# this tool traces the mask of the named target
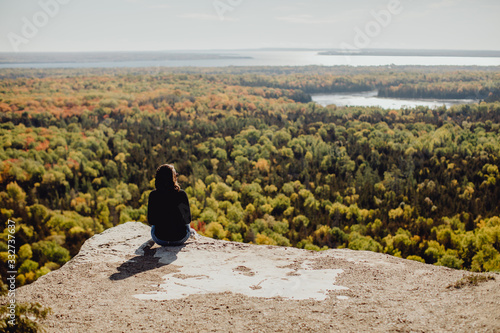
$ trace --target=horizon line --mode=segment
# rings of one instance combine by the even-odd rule
[[[151,50],[97,50],[65,51],[58,50],[50,51],[0,51],[0,54],[26,54],[43,53],[47,54],[52,53],[128,53],[181,52],[185,52],[189,53],[198,52],[217,52],[240,51],[316,51],[321,52],[330,51],[353,52],[360,53],[374,51],[404,51],[408,52],[412,51],[421,52],[469,52],[473,53],[486,52],[498,52],[500,57],[500,49],[464,49],[422,48],[418,49],[412,48],[368,48],[348,50],[337,48],[328,48],[322,47],[314,48],[282,47],[284,48],[274,47],[262,47],[260,48],[234,48],[194,49],[173,49]]]

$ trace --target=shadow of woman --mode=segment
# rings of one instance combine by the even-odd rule
[[[140,246],[135,252],[138,256],[132,258],[122,264],[117,268],[118,272],[113,274],[108,278],[111,280],[122,280],[143,272],[156,269],[166,265],[169,265],[177,259],[177,254],[186,244],[178,246],[160,247],[154,249],[152,248],[155,244],[153,240],[151,239]],[[160,250],[160,256],[155,256],[158,250]]]

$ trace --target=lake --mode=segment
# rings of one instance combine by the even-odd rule
[[[444,105],[448,108],[457,104],[465,104],[479,102],[475,100],[459,99],[409,99],[385,98],[377,97],[377,91],[369,91],[371,92],[351,93],[317,94],[311,96],[313,101],[323,106],[334,104],[338,106],[379,106],[386,109],[398,109],[406,107],[426,106],[433,109]]]
[[[429,66],[449,65],[458,66],[500,66],[500,57],[446,57],[424,56],[378,56],[358,55],[354,56],[334,55],[319,55],[317,51],[290,51],[240,50],[224,52],[220,51],[211,51],[216,54],[233,55],[239,57],[250,57],[248,58],[179,60],[119,61],[89,62],[38,63],[20,63],[0,64],[0,68],[86,68],[97,67],[101,68],[114,67],[216,67],[239,66],[306,66],[310,65],[327,66],[347,65],[354,66],[420,65]],[[210,53],[210,51],[203,51],[205,53]]]

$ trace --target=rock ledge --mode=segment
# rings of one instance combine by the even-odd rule
[[[43,325],[51,332],[122,332],[151,331],[222,332],[289,332],[368,331],[485,332],[500,331],[500,277],[477,286],[458,289],[448,287],[469,273],[401,259],[378,253],[341,249],[316,252],[292,248],[253,245],[215,240],[200,236],[190,239],[184,246],[165,248],[152,243],[149,226],[136,222],[128,222],[95,235],[83,245],[79,254],[58,270],[45,275],[32,284],[18,289],[18,301],[35,301],[52,308],[52,313]]]

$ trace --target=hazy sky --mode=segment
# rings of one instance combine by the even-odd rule
[[[287,0],[49,0],[0,0],[0,52],[21,51],[84,51],[230,49],[271,47],[334,48],[349,45],[355,47],[386,48],[500,50],[500,0],[494,0]]]

